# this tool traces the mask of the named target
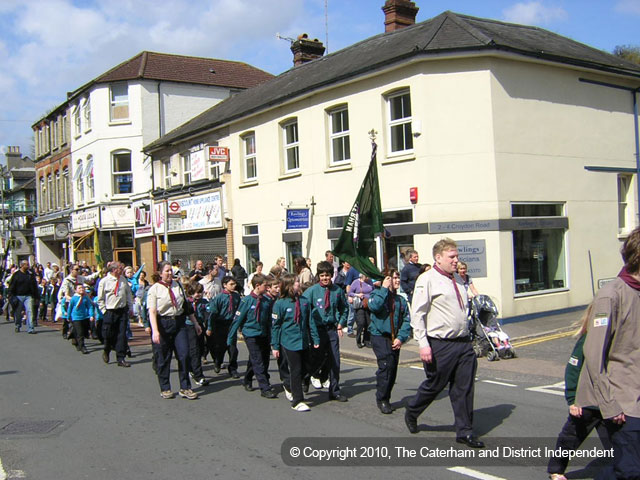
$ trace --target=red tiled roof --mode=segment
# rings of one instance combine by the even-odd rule
[[[273,78],[272,74],[241,62],[143,51],[139,54],[108,71],[79,89],[76,93],[95,83],[111,82],[135,79],[148,79],[237,88],[243,89],[253,87]]]

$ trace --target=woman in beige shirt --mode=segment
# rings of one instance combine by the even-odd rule
[[[187,300],[182,286],[173,279],[173,272],[169,262],[161,262],[159,266],[160,281],[150,287],[147,297],[147,302],[152,333],[152,344],[157,367],[156,371],[160,385],[162,398],[173,398],[174,394],[171,390],[169,376],[173,349],[175,349],[179,364],[180,389],[178,393],[181,397],[193,400],[199,396],[192,391],[188,373],[190,363],[188,338],[185,324],[186,316],[190,317],[199,336],[201,332],[199,325],[194,316],[192,306]]]

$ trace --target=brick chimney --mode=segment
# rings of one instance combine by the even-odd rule
[[[295,67],[302,65],[302,64],[313,60],[322,57],[325,51],[325,48],[322,43],[317,39],[309,40],[308,35],[305,33],[297,37],[297,40],[292,43],[291,48],[293,55],[293,62]]]
[[[413,1],[407,0],[387,0],[382,8],[382,9],[385,14],[385,32],[391,32],[415,24],[415,20],[419,7],[417,7]]]
[[[5,155],[7,166],[10,170],[14,168],[20,168],[22,165],[22,157],[19,146],[8,146],[6,150]]]

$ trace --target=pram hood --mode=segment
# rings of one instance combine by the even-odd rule
[[[472,316],[483,325],[487,326],[490,322],[495,321],[498,314],[498,310],[492,299],[487,295],[478,295],[473,298],[471,303],[472,309]]]

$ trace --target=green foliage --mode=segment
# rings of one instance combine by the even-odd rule
[[[614,48],[613,54],[623,59],[640,65],[640,46],[634,45],[619,45]]]

